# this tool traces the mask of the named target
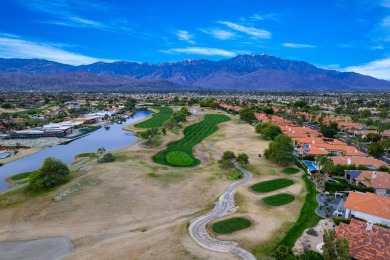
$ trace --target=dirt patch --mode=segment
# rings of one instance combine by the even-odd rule
[[[314,233],[314,235],[307,232],[310,229],[306,229],[298,240],[297,240],[293,249],[294,254],[301,254],[306,250],[314,250],[319,252],[322,253],[321,248],[322,246],[319,244],[323,243],[323,235],[325,230],[331,229],[335,229],[335,227],[333,221],[329,219],[322,219],[324,220],[320,220],[318,224],[314,227],[311,229],[314,229],[317,234]]]

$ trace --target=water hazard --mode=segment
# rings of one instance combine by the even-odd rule
[[[103,147],[108,151],[113,151],[127,146],[135,142],[138,138],[134,136],[131,132],[121,129],[126,125],[131,124],[146,117],[153,112],[147,111],[138,111],[133,118],[130,118],[122,124],[112,124],[109,129],[101,128],[87,136],[73,141],[67,144],[57,145],[20,159],[6,164],[0,168],[0,189],[7,187],[9,184],[4,181],[9,176],[25,172],[37,170],[41,167],[43,159],[51,156],[59,159],[67,164],[72,162],[77,154],[92,152],[96,152],[98,148]]]

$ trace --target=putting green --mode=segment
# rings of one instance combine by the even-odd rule
[[[267,205],[274,206],[279,206],[287,204],[295,200],[295,198],[293,195],[287,194],[279,194],[271,196],[270,196],[263,198],[263,200]]]
[[[230,120],[228,116],[224,115],[214,114],[206,114],[202,121],[189,126],[184,129],[184,138],[177,141],[172,142],[168,144],[166,149],[159,152],[153,156],[153,160],[158,163],[175,167],[190,167],[198,165],[200,162],[200,160],[194,157],[192,151],[194,146],[199,143],[219,129],[217,125]],[[193,160],[190,163],[189,157]]]
[[[248,220],[244,218],[231,218],[215,223],[212,227],[213,231],[219,234],[227,234],[240,230],[247,228],[251,226],[251,222]]]
[[[290,174],[294,174],[299,172],[300,170],[296,168],[285,168],[283,171],[283,173]]]
[[[194,163],[194,159],[190,155],[185,152],[181,151],[168,151],[170,152],[166,153],[166,158],[167,162],[175,165],[184,166],[191,165]]]
[[[260,192],[262,193],[269,192],[283,188],[287,187],[295,183],[292,180],[288,179],[273,179],[273,180],[261,182],[253,185],[252,187],[251,185],[251,189],[256,192]]]

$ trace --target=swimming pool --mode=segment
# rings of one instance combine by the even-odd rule
[[[314,164],[316,163],[313,161],[306,160],[302,160],[303,163],[307,166],[310,171],[311,172],[316,171],[318,170],[318,166]]]
[[[2,152],[4,153],[0,153],[0,159],[4,159],[12,155],[11,154],[10,152]]]

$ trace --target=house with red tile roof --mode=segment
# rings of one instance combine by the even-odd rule
[[[370,187],[374,188],[374,192],[379,195],[390,196],[390,174],[386,172],[373,171],[363,170],[344,170],[345,174],[344,177],[350,184],[358,186]]]
[[[390,260],[390,229],[374,225],[365,222],[360,220],[352,219],[349,224],[341,223],[336,230],[336,236],[339,238],[347,238],[349,242],[350,254],[351,259],[364,260]]]
[[[345,215],[346,218],[356,217],[368,221],[372,221],[373,223],[377,223],[385,225],[390,226],[390,197],[380,195],[373,193],[368,193],[350,192],[344,206],[346,210]]]
[[[334,164],[337,165],[337,164],[342,165],[356,165],[354,166],[364,165],[370,169],[375,170],[379,168],[380,166],[384,166],[388,167],[388,164],[383,161],[376,159],[372,157],[358,156],[333,156],[329,158],[332,159]]]

